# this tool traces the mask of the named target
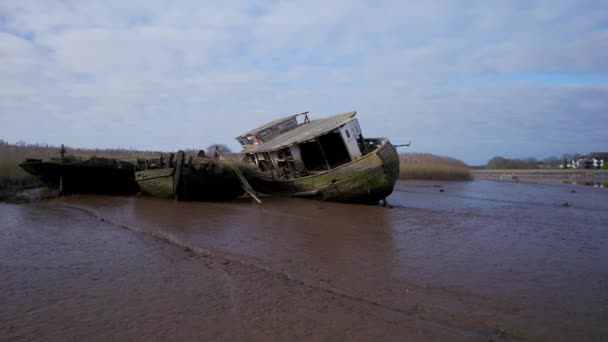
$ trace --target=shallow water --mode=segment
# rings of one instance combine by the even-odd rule
[[[514,173],[507,172],[503,173],[485,173],[478,171],[474,173],[474,177],[478,179],[486,179],[506,181],[519,180],[530,182],[559,182],[574,185],[581,185],[608,188],[608,172],[604,170],[594,170],[580,171],[576,173],[552,173],[544,172],[535,172],[523,173],[520,172]]]
[[[328,203],[287,198],[265,198],[262,206],[247,200],[222,203],[173,202],[141,197],[72,196],[51,202],[50,207],[77,208],[113,224],[145,232],[193,249],[199,253],[221,257],[236,263],[282,276],[309,287],[435,324],[443,328],[483,337],[496,335],[528,339],[599,339],[608,336],[608,262],[608,190],[589,187],[575,187],[564,184],[540,184],[477,180],[472,182],[399,182],[394,193],[388,199],[393,209],[371,206]],[[45,205],[27,213],[45,217]],[[69,215],[59,224],[69,227],[76,224]],[[22,224],[23,217],[10,217],[14,225]],[[56,215],[50,221],[58,221]]]

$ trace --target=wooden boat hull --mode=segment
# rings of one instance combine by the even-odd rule
[[[229,175],[217,175],[192,168],[184,167],[179,170],[179,177],[175,180],[176,169],[172,168],[156,169],[135,172],[135,179],[141,188],[143,194],[160,198],[168,198],[181,200],[212,201],[230,200],[235,198],[244,194],[244,191],[236,177]]]
[[[173,174],[174,176],[174,168],[165,168],[161,169],[155,169],[135,172],[135,180],[141,189],[142,194],[160,198],[175,198],[174,183]]]
[[[139,188],[133,177],[134,173],[134,166],[132,163],[106,158],[92,158],[87,160],[59,159],[45,161],[39,160],[29,160],[19,165],[29,173],[40,178],[45,185],[52,188],[60,188],[63,194],[85,193],[126,194],[138,192]]]
[[[256,191],[274,194],[282,194],[297,197],[308,197],[337,202],[358,203],[376,204],[391,194],[399,174],[399,159],[396,149],[387,139],[383,139],[382,143],[378,148],[358,159],[322,173],[289,180],[273,180],[258,178],[251,183]]]
[[[227,174],[217,175],[210,173],[203,173],[199,170],[191,168],[183,168],[181,172],[181,179],[177,188],[177,198],[181,200],[212,201],[216,201],[231,200],[243,195],[244,191],[240,183],[234,174]]]

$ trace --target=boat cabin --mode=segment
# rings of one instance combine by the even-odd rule
[[[354,117],[357,112],[350,112],[336,115],[326,118],[309,120],[307,111],[275,120],[235,138],[242,144],[245,162],[254,164],[271,179],[276,180],[294,179],[330,170],[360,158],[375,146],[370,146],[370,141],[364,140],[358,121]]]

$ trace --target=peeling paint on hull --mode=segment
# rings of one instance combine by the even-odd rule
[[[396,148],[385,138],[380,147],[358,159],[325,172],[290,180],[279,180],[257,179],[253,184],[255,190],[272,194],[282,194],[297,197],[307,197],[336,202],[363,203],[376,204],[391,194],[399,174],[399,161]]]

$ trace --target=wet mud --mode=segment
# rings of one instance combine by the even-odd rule
[[[5,276],[0,281],[0,290],[8,294],[0,308],[0,334],[13,340],[86,339],[199,339],[204,338],[269,340],[302,339],[409,340],[601,340],[608,337],[608,219],[608,190],[557,184],[516,183],[479,180],[471,182],[400,182],[388,201],[394,208],[341,204],[284,198],[265,198],[262,205],[246,200],[218,203],[175,202],[143,197],[74,196],[31,205],[0,205],[3,221],[0,225],[0,268]]]

